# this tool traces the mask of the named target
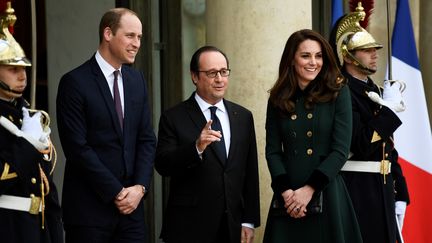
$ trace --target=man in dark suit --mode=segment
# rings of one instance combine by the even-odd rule
[[[105,13],[100,22],[100,44],[97,52],[91,59],[62,77],[59,85],[57,99],[57,116],[59,133],[66,159],[62,201],[66,242],[101,242],[145,242],[144,208],[141,202],[151,180],[156,140],[152,129],[146,84],[142,74],[123,64],[133,63],[140,46],[140,41],[142,34],[142,25],[136,14],[128,9],[116,8]]]
[[[156,170],[163,176],[170,178],[170,192],[167,207],[165,212],[161,237],[167,243],[179,242],[196,243],[224,243],[253,242],[254,228],[260,225],[258,169],[256,142],[253,117],[250,111],[225,99],[224,95],[228,85],[228,77],[230,72],[228,59],[223,52],[213,46],[206,46],[197,50],[191,59],[190,68],[192,80],[197,89],[189,99],[166,111],[162,114],[160,121],[155,166]]]

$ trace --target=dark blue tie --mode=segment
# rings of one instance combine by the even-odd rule
[[[209,107],[211,114],[212,125],[211,126],[212,130],[219,131],[221,132],[222,136],[220,141],[218,142],[213,142],[215,148],[218,155],[223,162],[225,162],[226,158],[226,150],[225,145],[223,132],[220,121],[217,116],[216,113],[217,108],[216,106],[212,106],[210,107]]]
[[[118,85],[118,78],[119,70],[115,70],[114,73],[114,81],[113,85],[114,101],[115,107],[119,121],[121,129],[123,129],[123,113],[121,103],[120,95]]]

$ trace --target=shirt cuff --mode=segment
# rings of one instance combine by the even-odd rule
[[[202,157],[203,151],[199,151],[198,146],[197,148],[197,144],[196,146],[195,144],[196,150],[200,159],[202,160]]]
[[[254,224],[248,223],[243,223],[241,224],[244,228],[245,227],[249,228],[254,229]]]

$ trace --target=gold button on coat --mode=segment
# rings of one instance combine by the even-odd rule
[[[312,131],[308,131],[307,134],[308,137],[312,137],[312,133],[313,135]]]
[[[294,120],[298,119],[297,118],[297,116],[298,115],[295,114],[291,115],[291,119]]]
[[[31,182],[32,184],[36,184],[36,182],[37,182],[35,178],[31,178]]]
[[[308,155],[312,155],[313,151],[312,149],[307,149],[307,153]]]
[[[312,119],[313,118],[313,114],[312,113],[308,113],[307,116],[308,119]]]

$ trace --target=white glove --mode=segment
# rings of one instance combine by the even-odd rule
[[[385,80],[383,86],[384,86],[383,95],[383,100],[389,102],[390,102],[396,105],[401,103],[402,101],[401,86],[399,82],[393,82],[393,85],[389,80]]]
[[[388,80],[384,81],[384,85],[383,98],[382,98],[375,92],[368,92],[368,97],[373,101],[379,104],[387,107],[391,109],[392,111],[397,112],[401,112],[405,110],[405,106],[403,101],[402,99],[402,95],[400,90],[402,85],[398,82],[394,82],[392,85]]]
[[[41,138],[43,134],[43,130],[41,122],[41,113],[37,112],[32,116],[29,115],[29,112],[27,108],[23,107],[22,109],[23,115],[23,119],[22,124],[21,131],[28,135],[34,139],[39,141]]]
[[[400,227],[400,231],[402,231],[403,224],[404,220],[407,203],[404,201],[396,201],[395,204],[395,211],[396,217],[398,221],[398,226]]]
[[[37,112],[31,117],[27,108],[23,107],[22,109],[23,113],[23,120],[21,130],[25,136],[24,137],[34,146],[41,151],[41,147],[47,148],[49,145],[49,136],[51,131],[49,127],[45,128],[45,131],[42,126],[41,119],[41,112]],[[27,139],[30,137],[32,139]]]

